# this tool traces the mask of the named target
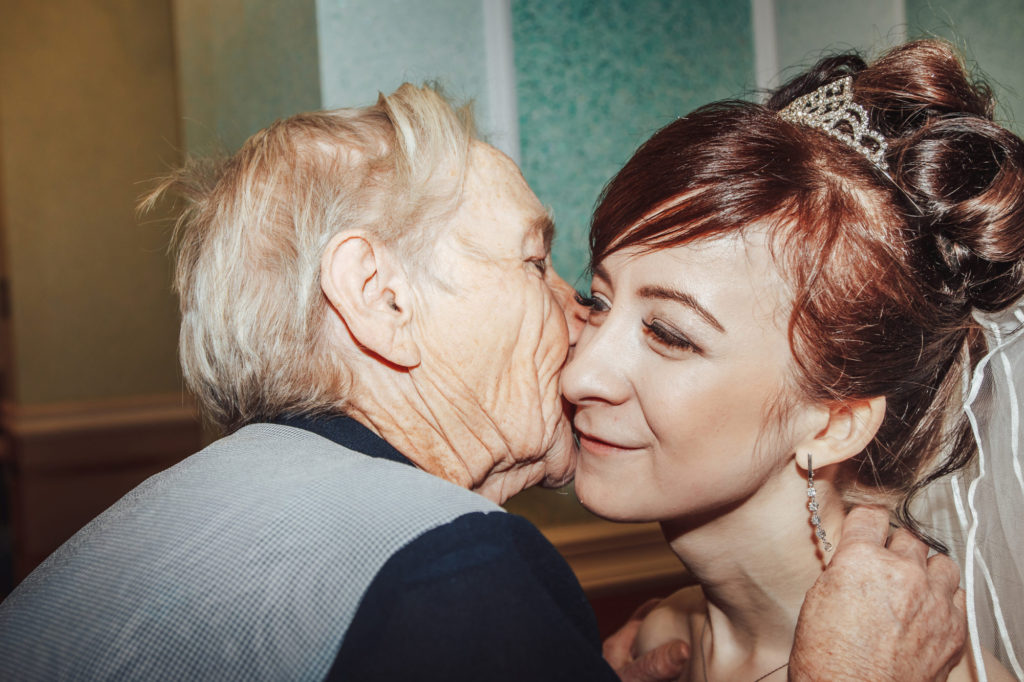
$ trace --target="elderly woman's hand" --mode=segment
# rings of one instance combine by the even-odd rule
[[[862,507],[853,509],[844,522],[841,542],[829,566],[808,593],[800,614],[790,661],[789,679],[793,681],[838,681],[869,680],[898,682],[944,680],[961,656],[966,634],[965,591],[958,589],[959,573],[953,562],[943,555],[927,556],[927,547],[905,531],[897,530],[887,544],[889,514],[883,510]]]

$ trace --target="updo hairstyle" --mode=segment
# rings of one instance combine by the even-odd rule
[[[605,188],[591,226],[592,267],[618,250],[634,247],[655,250],[766,226],[772,254],[794,297],[788,332],[795,362],[794,386],[806,400],[833,403],[885,396],[887,413],[873,442],[844,465],[836,482],[846,504],[865,502],[888,504],[899,523],[937,549],[945,549],[922,529],[909,510],[914,495],[929,482],[968,465],[977,450],[962,409],[962,377],[985,352],[985,340],[972,311],[999,311],[1024,295],[1024,142],[993,121],[994,102],[988,87],[971,79],[953,49],[946,43],[925,39],[893,49],[871,64],[852,54],[826,58],[773,93],[764,106],[738,100],[712,103],[665,127],[646,142]],[[868,109],[871,127],[886,137],[888,175],[853,148],[814,127],[787,122],[776,114],[791,101],[845,76],[852,76],[854,101]]]

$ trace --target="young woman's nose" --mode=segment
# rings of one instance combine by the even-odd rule
[[[580,334],[569,361],[563,371],[561,382],[563,396],[572,403],[578,405],[590,402],[599,402],[617,404],[626,400],[629,394],[628,367],[628,358],[631,354],[627,341],[615,333],[615,329],[605,320],[601,326],[587,325]]]

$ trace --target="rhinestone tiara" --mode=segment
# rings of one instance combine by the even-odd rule
[[[821,129],[861,154],[888,176],[889,170],[885,157],[887,144],[881,133],[869,127],[869,116],[865,108],[853,102],[852,76],[846,76],[795,99],[777,113],[781,118],[792,123]]]

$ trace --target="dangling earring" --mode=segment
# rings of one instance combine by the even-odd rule
[[[809,499],[808,508],[811,513],[811,521],[815,528],[815,534],[822,542],[825,551],[831,551],[833,545],[827,540],[825,531],[821,525],[821,520],[818,514],[819,506],[817,502],[812,463],[812,455],[808,452],[807,459],[808,485],[807,490],[807,496]]]

